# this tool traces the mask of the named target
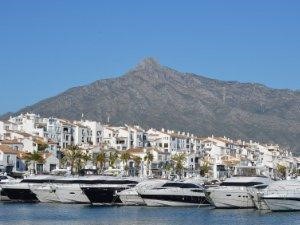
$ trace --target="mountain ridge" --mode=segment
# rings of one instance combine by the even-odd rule
[[[287,89],[274,89],[261,84],[249,83],[243,83],[235,81],[222,81],[190,73],[183,73],[168,67],[160,65],[154,58],[146,58],[135,67],[120,77],[98,80],[90,84],[71,88],[55,96],[43,100],[33,105],[25,107],[14,114],[30,112],[38,113],[43,116],[53,116],[71,119],[80,119],[82,112],[89,119],[104,121],[109,117],[112,122],[117,124],[128,123],[139,124],[147,128],[151,127],[158,128],[166,127],[170,129],[188,131],[200,135],[225,135],[233,138],[252,139],[258,141],[278,143],[294,151],[300,151],[300,144],[297,138],[300,134],[300,92]]]

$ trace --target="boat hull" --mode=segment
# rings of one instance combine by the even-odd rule
[[[35,187],[31,188],[31,190],[37,197],[40,202],[45,203],[54,203],[61,202],[56,194],[56,190],[50,185],[48,185],[46,186]]]
[[[79,184],[76,184],[72,185],[66,185],[56,186],[56,194],[60,202],[62,203],[71,204],[69,203],[78,204],[89,204],[90,202],[88,198],[81,189]]]
[[[185,207],[205,206],[209,206],[210,204],[206,198],[205,196],[194,196],[174,195],[140,195],[143,199],[147,206],[173,206],[182,207],[187,206]]]
[[[125,188],[117,187],[83,187],[80,189],[82,189],[84,193],[92,204],[95,205],[105,205],[122,204],[122,202],[117,193],[122,191],[126,189]]]
[[[284,198],[277,197],[273,197],[267,198],[269,197],[263,197],[264,200],[272,212],[273,211],[300,211],[300,197],[296,198],[282,197]]]
[[[7,196],[10,200],[14,201],[29,202],[37,202],[39,201],[36,195],[28,188],[3,188],[3,192],[5,196]]]
[[[251,195],[247,192],[246,188],[242,187],[241,187],[237,189],[225,189],[227,190],[220,189],[216,189],[208,190],[206,195],[210,200],[212,204],[213,205],[217,208],[255,208],[254,202]]]

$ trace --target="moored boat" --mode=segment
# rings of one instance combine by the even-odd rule
[[[2,188],[2,193],[6,196],[11,200],[13,201],[32,202],[37,202],[39,201],[36,195],[31,189],[35,186],[39,186],[46,183],[52,182],[55,178],[55,177],[47,175],[39,175],[35,176],[31,176],[23,179],[19,182],[15,183],[8,183],[3,185]]]
[[[80,187],[93,205],[107,205],[122,204],[122,202],[117,194],[118,193],[126,189],[127,189],[131,188],[135,186],[139,183],[139,179],[135,178],[125,177],[124,178],[114,177],[106,176],[108,177],[104,177],[102,181],[97,184],[85,184]]]
[[[253,197],[249,191],[249,187],[254,187],[257,185],[267,185],[272,181],[268,176],[260,175],[256,167],[239,167],[239,171],[238,175],[228,178],[218,186],[214,187],[211,187],[206,190],[206,195],[212,204],[217,208],[255,208],[255,203],[254,205]]]
[[[262,200],[266,203],[271,211],[299,211],[300,209],[300,179],[291,179],[293,180],[288,180],[276,181],[274,182],[260,194],[263,196],[261,196]]]
[[[206,206],[210,205],[210,204],[206,197],[204,193],[204,189],[201,185],[189,182],[161,180],[149,180],[138,186],[138,192],[144,201],[147,206]]]

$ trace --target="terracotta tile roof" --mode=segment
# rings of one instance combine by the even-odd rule
[[[18,158],[23,159],[27,158],[25,157],[28,156],[30,153],[29,152],[19,151],[17,153]],[[40,153],[40,154],[45,160],[54,154],[50,153]]]
[[[54,144],[55,145],[59,143],[52,140],[48,140],[48,144]]]
[[[5,154],[17,154],[18,152],[18,151],[13,149],[13,148],[7,145],[3,144],[1,144],[0,147],[0,151],[4,153]]]
[[[32,135],[28,133],[24,132],[16,131],[12,131],[12,133],[16,133],[21,135],[25,137],[31,137]]]
[[[132,148],[127,150],[128,153],[143,153],[144,152],[144,148],[142,147],[138,147],[136,148]]]
[[[28,152],[22,151],[18,151],[17,156],[19,159],[24,159],[27,154],[30,154]]]
[[[145,153],[149,151],[156,151],[157,153],[164,154],[164,152],[155,147],[138,147],[136,148],[132,148],[127,150],[128,153]]]
[[[21,142],[15,139],[13,140],[6,140],[0,141],[1,144],[23,144]]]

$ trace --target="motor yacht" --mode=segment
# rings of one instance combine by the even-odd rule
[[[232,176],[233,177],[228,178],[217,187],[211,187],[206,190],[206,197],[210,200],[211,204],[218,208],[254,208],[255,206],[253,199],[253,195],[251,195],[249,191],[249,187],[253,187],[257,185],[268,185],[272,180],[268,177],[260,174],[260,168],[254,167],[238,167],[237,170],[236,175]]]
[[[145,183],[142,182],[138,184],[135,187],[123,190],[123,191],[117,193],[121,201],[124,205],[145,205],[145,203],[141,196],[139,195],[138,190],[139,187]]]
[[[284,180],[280,181],[276,181],[271,184],[264,190],[260,193],[261,195],[261,199],[266,203],[270,210],[275,211],[299,211],[300,209],[300,179],[298,178],[299,179]]]
[[[20,180],[12,178],[13,177],[8,176],[3,174],[3,176],[1,173],[0,178],[0,201],[8,201],[9,199],[2,190],[2,186],[6,184],[12,183],[16,183],[20,182]]]
[[[2,185],[2,193],[10,199],[10,200],[15,201],[33,202],[37,202],[39,201],[35,193],[33,193],[31,189],[35,186],[39,186],[42,184],[53,182],[53,180],[57,178],[56,177],[49,175],[38,175],[34,176],[30,176],[21,180],[20,182],[7,183],[7,184]]]
[[[158,180],[150,180],[138,185],[137,191],[147,206],[206,206],[210,205],[210,204],[205,195],[203,186],[187,181],[180,181]]]
[[[117,194],[122,191],[133,187],[137,185],[140,181],[138,178],[123,177],[105,176],[104,175],[103,179],[96,184],[83,184],[81,187],[82,190],[93,205],[103,205],[122,204],[122,202]]]

